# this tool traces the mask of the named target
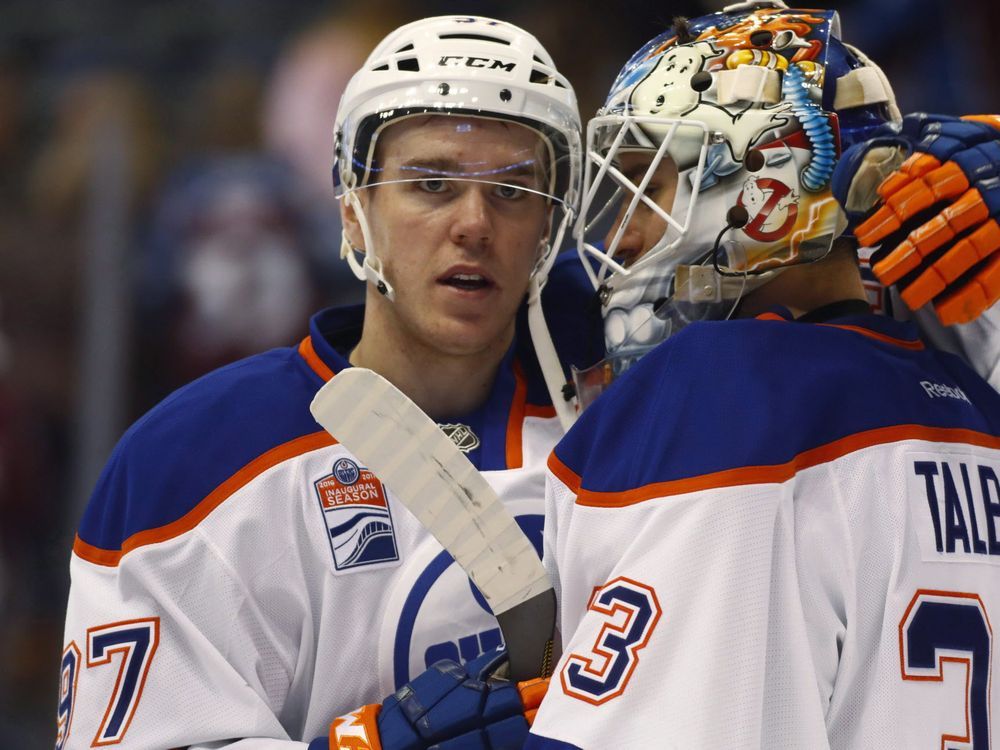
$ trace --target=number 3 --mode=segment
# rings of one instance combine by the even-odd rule
[[[990,739],[988,696],[990,688],[991,645],[992,633],[986,610],[979,596],[974,594],[929,590],[918,590],[911,601],[899,625],[901,668],[902,680],[942,682],[944,678],[943,667],[944,662],[964,663],[967,671],[966,720],[966,736],[942,735],[941,750],[947,750],[949,741],[963,743],[973,750],[988,750]]]
[[[589,653],[571,653],[561,670],[560,677],[563,690],[567,695],[597,706],[622,694],[638,662],[638,652],[645,647],[661,615],[661,609],[654,590],[649,586],[620,576],[595,590],[588,608],[600,614],[605,620]]]

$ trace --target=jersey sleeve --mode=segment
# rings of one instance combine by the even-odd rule
[[[304,748],[300,735],[313,676],[298,665],[310,659],[316,623],[302,561],[290,552],[310,529],[294,515],[301,512],[284,467],[291,459],[330,442],[303,419],[265,420],[247,406],[242,413],[228,407],[227,398],[253,402],[251,366],[239,366],[227,377],[241,387],[189,387],[146,415],[120,441],[101,476],[82,519],[70,563],[71,584],[66,617],[58,714],[57,750],[118,745],[124,748],[222,747],[239,740],[236,748],[262,747],[249,741],[257,737],[270,748]]]
[[[533,748],[650,747],[667,745],[682,747],[758,747],[765,721],[774,746],[826,748],[824,713],[828,697],[817,690],[817,668],[826,672],[818,682],[832,684],[837,655],[817,666],[811,651],[796,574],[795,523],[790,489],[782,483],[703,491],[614,508],[578,506],[573,490],[557,478],[550,478],[546,510],[557,517],[549,548],[550,565],[563,571],[560,623],[565,648],[531,732]],[[841,626],[837,617],[827,617],[826,626],[835,630]]]
[[[122,747],[150,748],[199,747],[202,742],[216,741],[212,748],[231,746],[216,743],[227,738],[268,738],[266,748],[306,748],[303,743],[291,741],[279,715],[295,665],[296,644],[272,630],[240,579],[205,538],[196,533],[130,552],[114,565],[95,564],[74,553],[71,563],[72,580],[66,620],[57,748],[65,750],[120,743]],[[233,746],[248,749],[266,746],[245,741]]]

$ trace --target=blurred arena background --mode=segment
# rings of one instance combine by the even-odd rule
[[[514,21],[539,37],[577,88],[584,118],[593,113],[622,63],[676,15],[700,15],[720,7],[698,0],[672,2],[536,0],[473,2],[370,0],[354,4],[308,0],[4,0],[0,5],[0,649],[0,748],[51,747],[70,551],[74,528],[98,473],[122,430],[171,390],[223,362],[301,339],[311,310],[362,298],[363,290],[338,259],[339,221],[330,186],[333,117],[341,89],[376,41],[400,23],[439,13],[475,13]],[[904,111],[1000,112],[996,41],[1000,5],[990,0],[860,0],[828,3],[841,11],[845,38],[884,66]]]

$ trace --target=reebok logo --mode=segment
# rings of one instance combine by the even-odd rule
[[[937,383],[933,383],[929,381],[920,381],[921,386],[929,398],[950,398],[962,400],[971,404],[970,400],[961,388]]]

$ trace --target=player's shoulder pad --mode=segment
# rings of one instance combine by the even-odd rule
[[[1000,437],[1000,396],[957,357],[924,347],[912,325],[872,315],[840,319],[834,324],[808,324],[777,320],[745,320],[694,323],[644,357],[591,406],[555,450],[555,461],[581,480],[583,488],[599,492],[620,492],[653,484],[713,475],[737,468],[784,465],[806,452],[867,431],[900,426],[969,430]]]
[[[255,460],[291,442],[321,431],[309,412],[309,404],[320,383],[293,348],[285,348],[256,355],[209,373],[175,392],[141,418],[120,439],[102,473],[82,519],[78,534],[83,543],[105,550],[120,550],[123,542],[134,534],[164,526],[182,517],[217,488]]]

